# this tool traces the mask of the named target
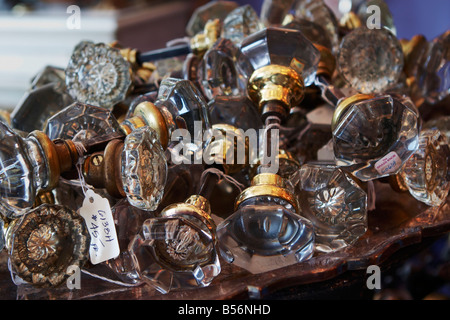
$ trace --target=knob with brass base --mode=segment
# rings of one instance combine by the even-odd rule
[[[89,232],[82,217],[66,207],[59,205],[43,204],[25,213],[21,218],[10,221],[5,232],[6,243],[12,275],[36,287],[57,287],[65,284],[74,268],[82,268],[89,258],[90,237]]]
[[[377,179],[398,173],[405,162],[418,148],[419,122],[419,114],[417,109],[408,97],[396,95],[388,95],[374,96],[362,94],[358,94],[353,96],[340,100],[333,117],[331,126],[333,143],[334,155],[338,164],[344,167],[346,171],[352,173],[358,180],[367,181]]]
[[[242,191],[235,203],[236,211],[217,226],[217,236],[219,240],[219,246],[222,257],[227,261],[256,274],[268,271],[309,259],[312,255],[314,250],[314,230],[310,221],[298,215],[299,209],[298,202],[295,196],[286,186],[285,180],[276,174],[264,173],[254,176],[251,186]]]
[[[130,204],[140,209],[150,211],[155,210],[159,204],[162,198],[167,177],[167,162],[165,158],[164,151],[159,142],[157,135],[154,130],[146,126],[134,130],[126,137],[124,141],[116,140],[109,142],[104,151],[97,152],[87,156],[82,165],[82,172],[86,183],[96,188],[105,188],[110,195],[116,198],[120,198],[127,197]]]
[[[0,171],[0,207],[5,215],[14,217],[21,216],[34,205],[37,193],[41,190],[52,190],[58,183],[61,172],[69,171],[77,163],[80,153],[80,148],[77,144],[70,140],[52,140],[41,131],[34,131],[23,138],[2,122],[0,122],[0,160],[2,168]]]
[[[142,230],[130,243],[129,248],[130,254],[133,258],[134,267],[138,272],[140,279],[163,293],[167,293],[172,290],[203,287],[208,286],[211,282],[220,272],[221,268],[216,248],[217,240],[215,234],[216,227],[211,217],[210,205],[207,199],[200,195],[193,195],[183,203],[177,203],[170,205],[163,209],[158,217],[148,219],[143,223]]]
[[[313,82],[319,59],[319,52],[314,46],[300,31],[289,29],[269,27],[249,36],[242,41],[240,49],[241,54],[238,58],[238,63],[243,73],[250,75],[247,86],[249,95],[260,111],[263,121],[270,115],[275,115],[283,121],[289,113],[289,109],[296,106],[303,99],[304,87],[309,85]]]

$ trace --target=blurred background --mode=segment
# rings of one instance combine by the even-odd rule
[[[90,40],[96,42],[110,42],[117,39],[123,46],[137,48],[142,51],[164,47],[167,41],[186,36],[185,27],[195,8],[208,2],[207,0],[43,0],[0,0],[0,108],[12,110],[26,91],[31,78],[46,65],[65,67],[75,45],[82,40]],[[393,15],[398,37],[409,39],[416,34],[423,34],[430,40],[450,28],[450,0],[386,0]],[[362,2],[364,0],[324,0],[339,18],[343,11]],[[70,29],[66,22],[76,13],[68,9],[70,5],[77,5],[80,9],[80,28]],[[251,4],[259,14],[263,0],[235,0],[240,4]]]

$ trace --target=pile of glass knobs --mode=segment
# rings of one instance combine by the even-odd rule
[[[214,1],[196,9],[186,27],[186,38],[171,40],[165,48],[145,53],[113,43],[80,42],[74,49],[66,68],[47,66],[32,79],[30,88],[10,115],[6,114],[0,123],[0,210],[3,218],[1,245],[8,255],[8,264],[14,283],[53,288],[65,283],[74,266],[91,273],[97,263],[112,271],[112,280],[131,285],[150,285],[162,292],[208,286],[221,272],[221,264],[230,263],[255,274],[280,268],[352,246],[369,229],[367,216],[375,204],[374,181],[389,183],[394,191],[406,193],[431,207],[444,204],[450,187],[448,134],[450,117],[441,117],[424,122],[418,107],[432,108],[447,98],[450,92],[450,31],[430,41],[419,35],[409,40],[399,40],[389,11],[384,1],[367,1],[338,20],[323,1],[311,0],[289,1],[265,0],[260,15],[249,5],[241,6],[231,1]],[[374,4],[381,8],[381,26],[369,27],[367,7]]]

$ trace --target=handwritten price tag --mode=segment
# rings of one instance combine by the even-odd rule
[[[120,252],[115,226],[111,210],[108,200],[95,193],[92,189],[88,189],[82,206],[79,210],[80,215],[85,219],[86,225],[89,230],[91,238],[90,247],[90,259],[93,264],[97,264],[117,257]]]

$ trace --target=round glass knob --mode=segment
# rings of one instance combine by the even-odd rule
[[[19,277],[34,286],[43,287],[52,287],[60,285],[65,282],[69,275],[68,270],[69,266],[76,266],[81,268],[88,259],[89,254],[90,238],[89,233],[82,217],[66,207],[58,205],[43,204],[24,215],[22,219],[18,219],[11,226],[11,237],[10,259],[12,271]]]
[[[340,73],[347,82],[356,90],[361,93],[377,93],[382,92],[391,86],[397,83],[403,68],[404,61],[402,48],[396,37],[389,31],[382,29],[370,29],[361,27],[354,30],[345,36],[342,41],[337,56],[337,66]]]
[[[350,85],[356,90],[362,93],[376,93],[381,92],[393,85],[397,83],[403,68],[403,52],[400,43],[392,33],[383,29],[370,29],[362,27],[354,30],[345,36],[342,40],[337,57],[337,64],[339,72]]]
[[[332,125],[333,146],[334,154],[338,164],[342,166],[360,180],[365,181],[381,178],[398,173],[402,166],[416,150],[418,146],[419,126],[419,115],[417,109],[408,97],[384,95],[375,97],[361,94],[350,97],[342,101],[338,106],[335,112]]]
[[[132,84],[131,67],[130,65],[121,54],[119,50],[111,47],[103,43],[96,44],[89,41],[81,41],[75,48],[70,59],[65,71],[66,77],[66,84],[69,94],[77,101],[105,108],[110,109],[117,103],[124,100]]]

